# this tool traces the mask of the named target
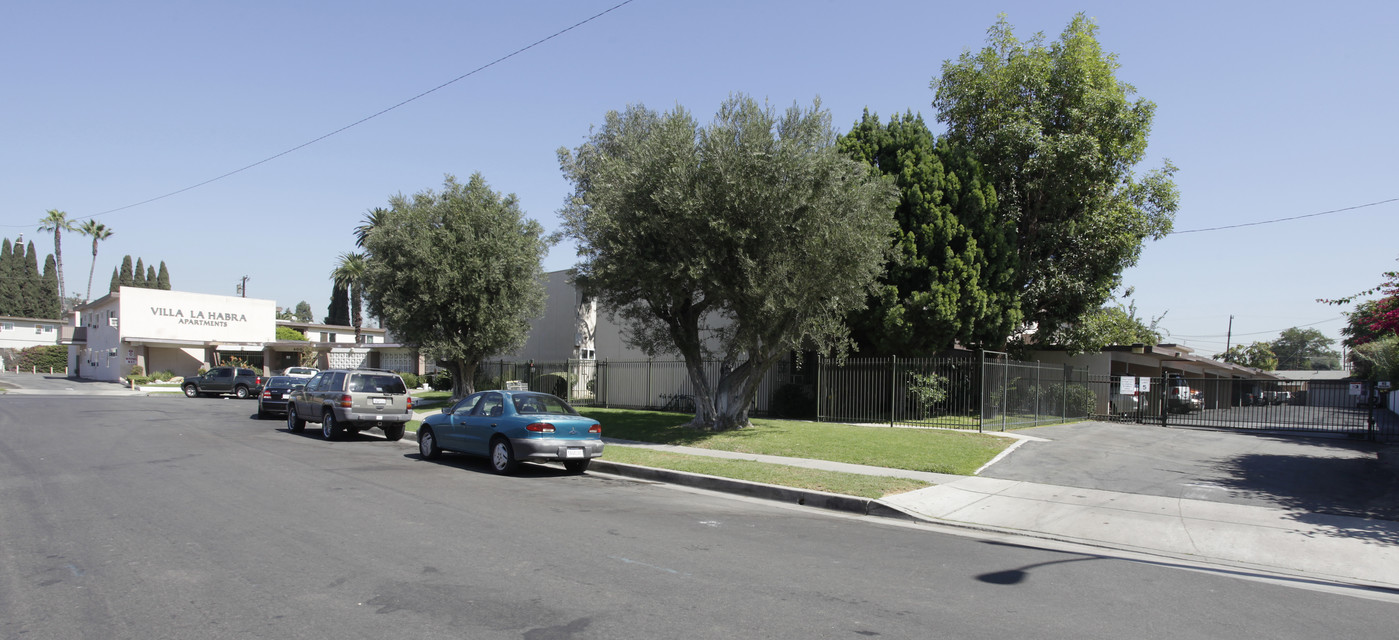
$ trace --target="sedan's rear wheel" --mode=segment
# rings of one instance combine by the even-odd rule
[[[432,429],[428,427],[420,427],[417,433],[419,444],[420,456],[426,460],[430,460],[439,456],[441,452]]]
[[[518,463],[513,456],[513,450],[508,440],[502,438],[498,438],[492,442],[490,460],[493,471],[499,474],[511,474],[516,470]]]

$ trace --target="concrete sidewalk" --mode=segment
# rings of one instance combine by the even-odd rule
[[[657,470],[595,460],[593,470],[809,505],[879,515],[907,517],[931,523],[1052,540],[1343,585],[1399,591],[1399,522],[1311,513],[1305,511],[1078,488],[974,476],[957,476],[821,461],[609,440],[608,446],[635,446],[695,455],[740,459],[845,472],[913,478],[933,482],[935,486],[874,501],[692,474]]]

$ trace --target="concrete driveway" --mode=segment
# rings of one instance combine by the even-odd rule
[[[1399,447],[1341,438],[1090,422],[1017,430],[1047,441],[1030,441],[980,474],[985,477],[1127,493],[1302,510],[1309,512],[1399,521]]]

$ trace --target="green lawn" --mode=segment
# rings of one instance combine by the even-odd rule
[[[702,474],[803,489],[873,498],[925,488],[929,483],[909,479],[853,474],[766,463],[688,455],[631,447],[613,445],[606,448],[603,459],[607,461]]]
[[[651,443],[680,445],[738,452],[806,458],[949,474],[970,475],[1009,445],[1011,440],[988,435],[940,430],[853,426],[841,424],[765,419],[754,419],[752,428],[718,433],[705,432],[683,427],[691,415],[664,412],[595,408],[583,408],[579,411],[602,422],[604,436]]]

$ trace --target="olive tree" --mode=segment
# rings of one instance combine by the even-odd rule
[[[816,102],[809,110],[794,106],[781,113],[740,94],[724,102],[711,124],[700,126],[683,107],[661,114],[639,105],[607,114],[603,125],[574,151],[559,150],[561,169],[576,189],[562,212],[565,233],[578,241],[580,260],[574,273],[583,290],[624,322],[629,342],[650,354],[677,354],[683,358],[696,395],[694,427],[721,430],[746,426],[759,384],[772,365],[798,348],[843,349],[848,339],[842,317],[863,305],[887,259],[897,189],[837,150],[829,116]],[[705,362],[720,360],[720,375],[712,386],[705,373]]]
[[[548,247],[540,223],[525,218],[514,195],[501,196],[491,190],[481,174],[474,174],[464,185],[448,175],[441,193],[425,190],[410,197],[395,195],[361,243],[366,253],[365,293],[370,312],[406,344],[412,344],[453,373],[453,396],[460,397],[474,392],[475,371],[482,359],[519,349],[527,338],[530,320],[543,312],[545,292],[541,263]]]

